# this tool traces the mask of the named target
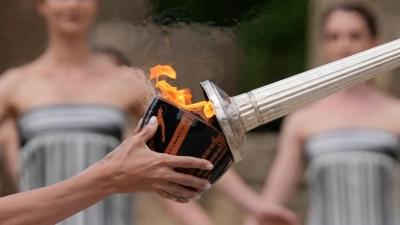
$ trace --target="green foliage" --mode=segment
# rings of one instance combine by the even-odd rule
[[[237,21],[241,19],[247,12],[250,9],[257,5],[261,5],[265,0],[193,0],[153,0],[153,5],[154,3],[156,13],[171,12],[172,10],[172,14],[179,14],[179,18],[183,18],[200,23],[207,23],[212,24],[218,26],[233,26],[237,24],[236,20]]]
[[[270,1],[263,3],[262,10],[257,16],[250,19],[245,18],[241,21],[238,33],[246,55],[242,78],[240,83],[242,91],[247,91],[298,73],[304,71],[305,67],[306,51],[305,47],[306,41],[307,11],[307,4],[305,0],[287,1]]]

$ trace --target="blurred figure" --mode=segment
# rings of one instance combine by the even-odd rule
[[[21,152],[21,168],[20,189],[25,191],[53,184],[67,179],[80,173],[95,162],[99,161],[108,153],[118,146],[122,138],[122,134],[126,127],[129,115],[139,118],[143,115],[150,101],[155,96],[155,89],[143,72],[137,69],[117,66],[119,60],[116,56],[114,63],[108,56],[92,51],[88,42],[90,28],[99,6],[99,0],[36,0],[37,9],[47,22],[49,35],[49,45],[44,54],[34,61],[24,66],[9,70],[0,77],[0,122],[9,117],[17,119],[22,147]],[[121,225],[132,224],[132,200],[127,196],[120,195],[109,198],[62,222],[62,225],[94,224],[98,225],[115,224]],[[235,191],[231,195],[251,209],[258,209],[258,201],[251,201],[242,191]],[[171,193],[160,190],[158,192],[161,197],[178,201]],[[241,186],[230,186],[228,190],[236,190]],[[252,196],[252,200],[259,198]]]
[[[345,90],[289,115],[284,122],[279,144],[278,153],[266,183],[263,193],[266,202],[284,205],[301,177],[307,164],[307,177],[310,184],[311,200],[310,211],[307,225],[313,225],[394,225],[400,224],[397,206],[394,193],[396,170],[398,166],[400,126],[397,120],[400,114],[400,101],[379,91],[372,82],[368,81]],[[358,4],[341,4],[330,7],[323,15],[321,23],[322,48],[328,62],[332,62],[368,49],[377,45],[377,30],[375,17],[366,6]],[[248,218],[246,225],[257,224],[253,218]]]
[[[49,44],[43,55],[29,64],[8,71],[0,77],[0,122],[9,117],[17,119],[22,148],[21,157],[20,190],[25,191],[53,184],[67,179],[78,174],[88,167],[101,159],[119,145],[128,120],[128,114],[138,118],[142,117],[149,103],[155,94],[155,88],[148,80],[144,72],[138,69],[117,66],[106,56],[92,51],[88,42],[90,28],[100,5],[100,0],[36,0],[37,10],[48,24]],[[105,224],[132,225],[132,202],[131,195],[115,195],[62,222],[63,225],[95,224],[100,225]],[[174,195],[161,190],[156,192],[166,198],[173,199]]]
[[[9,118],[4,121],[0,126],[0,169],[1,183],[0,187],[1,189],[0,196],[5,196],[16,193],[17,189],[18,178],[18,174],[19,162],[18,158],[19,142],[18,133],[14,119]]]

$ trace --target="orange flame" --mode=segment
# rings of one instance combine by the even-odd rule
[[[196,112],[203,111],[205,116],[210,119],[214,114],[213,108],[212,107],[211,102],[207,101],[203,101],[195,103],[192,103],[192,96],[189,89],[184,89],[178,90],[178,88],[170,85],[164,80],[159,81],[159,77],[164,75],[176,80],[176,71],[170,66],[166,66],[158,65],[150,69],[151,74],[150,75],[150,80],[156,79],[156,87],[161,90],[164,96],[169,100],[175,104],[185,109]]]

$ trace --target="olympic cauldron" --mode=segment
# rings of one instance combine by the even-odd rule
[[[144,117],[143,127],[151,116],[158,116],[159,127],[155,137],[148,142],[149,147],[154,151],[177,155],[190,156],[207,159],[213,163],[214,169],[210,171],[176,168],[177,171],[190,174],[207,179],[212,183],[218,180],[234,162],[239,162],[243,159],[245,151],[245,133],[254,128],[292,112],[299,108],[347,88],[370,79],[379,74],[400,66],[400,39],[391,42],[343,59],[305,72],[237,96],[231,97],[210,81],[200,82],[207,100],[211,102],[215,115],[211,120],[205,120],[199,116],[176,105],[161,97],[156,97],[150,105]]]

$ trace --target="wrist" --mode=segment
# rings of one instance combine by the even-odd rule
[[[263,199],[258,195],[254,193],[252,193],[247,195],[246,200],[241,203],[243,204],[240,204],[243,210],[247,212],[248,214],[253,215],[257,215],[259,211],[260,207],[262,207],[263,203]]]
[[[261,197],[257,197],[259,198],[254,198],[251,203],[248,207],[248,213],[253,216],[258,217],[259,213],[263,211],[263,208],[265,204]]]
[[[115,171],[110,163],[102,161],[101,161],[88,168],[88,171],[93,179],[94,183],[94,186],[106,197],[113,195],[118,193],[118,189],[115,180],[115,175],[114,171]]]

